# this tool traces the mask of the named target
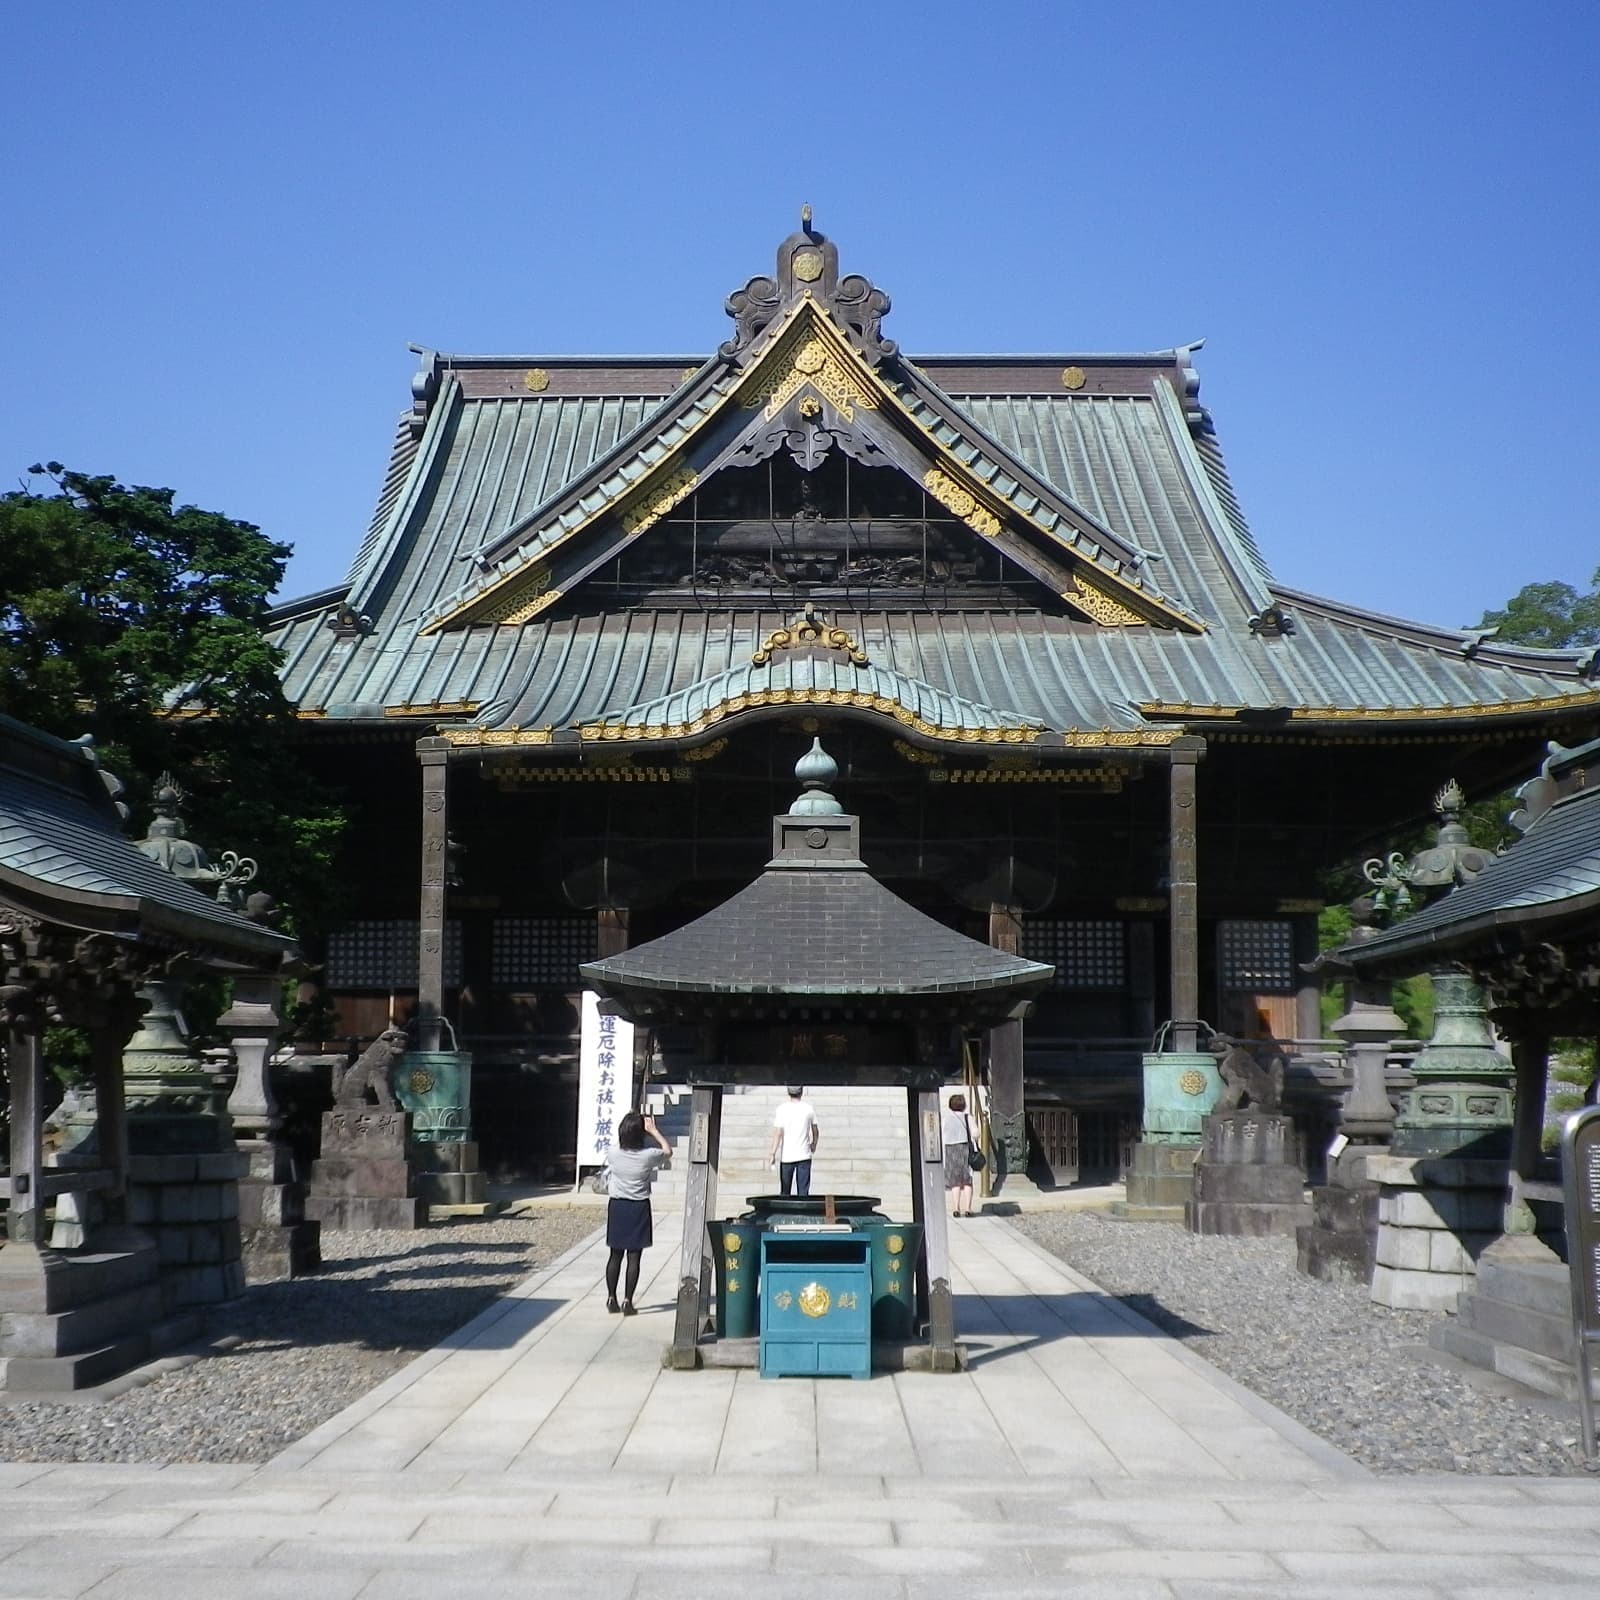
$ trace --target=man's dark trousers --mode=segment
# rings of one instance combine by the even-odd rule
[[[798,1196],[808,1196],[810,1192],[811,1169],[812,1165],[811,1158],[795,1162],[780,1162],[780,1173],[781,1195],[790,1196],[792,1186]]]

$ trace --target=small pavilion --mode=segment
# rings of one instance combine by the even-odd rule
[[[657,1030],[692,1092],[692,1125],[676,1318],[669,1365],[693,1368],[706,1315],[710,1280],[707,1223],[716,1213],[722,1093],[727,1086],[794,1082],[905,1087],[914,1220],[924,1231],[917,1291],[927,1322],[930,1365],[950,1371],[958,1365],[944,1203],[941,1087],[959,1072],[962,1033],[1021,1018],[1054,969],[966,937],[914,908],[877,882],[860,856],[859,823],[829,791],[838,767],[816,739],[794,770],[804,789],[786,813],[773,818],[773,857],[756,881],[711,911],[672,933],[581,969],[586,980],[619,1015]]]
[[[99,770],[87,742],[68,743],[0,715],[0,1042],[9,1097],[9,1168],[0,1185],[7,1229],[0,1250],[0,1390],[52,1391],[98,1382],[148,1357],[166,1320],[157,1280],[160,1265],[156,1243],[130,1218],[128,1132],[122,1054],[147,1004],[141,989],[180,962],[238,971],[276,970],[294,942],[208,898],[136,849],[121,833],[120,782]],[[44,1146],[45,1031],[58,1023],[85,1031],[91,1051],[96,1124],[94,1166],[46,1167]],[[65,1195],[98,1195],[97,1219],[79,1248],[52,1249],[45,1234],[48,1207]]]
[[[1568,749],[1552,743],[1537,776],[1521,787],[1511,823],[1525,835],[1468,882],[1387,931],[1339,953],[1362,979],[1386,980],[1454,965],[1482,987],[1495,1028],[1509,1043],[1516,1071],[1514,1120],[1501,1235],[1479,1257],[1475,1287],[1433,1340],[1459,1357],[1505,1372],[1552,1393],[1570,1392],[1572,1352],[1567,1272],[1555,1252],[1561,1248],[1562,1187],[1558,1156],[1543,1149],[1549,1059],[1556,1040],[1600,1038],[1600,740]]]

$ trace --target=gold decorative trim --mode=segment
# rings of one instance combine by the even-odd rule
[[[1080,573],[1073,573],[1071,586],[1063,592],[1062,598],[1085,612],[1098,624],[1109,627],[1123,627],[1147,624],[1147,619],[1085,580]]]
[[[921,481],[928,494],[979,533],[993,538],[1003,530],[1000,520],[957,480],[938,468],[929,468]]]
[[[465,728],[441,728],[438,733],[450,744],[457,747],[472,746],[494,747],[541,746],[553,743],[554,729],[547,726],[539,728],[495,729]]]
[[[495,769],[491,775],[502,789],[514,789],[549,784],[575,783],[652,784],[686,782],[692,776],[684,769],[657,765],[638,766],[575,767],[554,765],[541,767],[504,767]]]
[[[1061,376],[1062,385],[1069,391],[1075,392],[1083,389],[1087,381],[1087,375],[1082,367],[1075,365],[1071,365],[1063,369]]]
[[[1166,897],[1154,896],[1117,897],[1113,903],[1115,910],[1128,914],[1156,914],[1165,913],[1169,908],[1169,902]]]
[[[386,707],[384,713],[386,717],[470,716],[477,711],[479,702],[462,700],[451,702],[407,703],[402,705]]]
[[[658,484],[648,496],[622,516],[623,531],[632,536],[649,528],[692,492],[698,483],[698,473],[686,467],[682,467]]]
[[[531,393],[541,393],[548,389],[550,381],[548,372],[539,368],[532,368],[524,372],[523,381],[524,388]]]
[[[764,666],[776,651],[814,645],[843,652],[855,666],[868,665],[868,657],[857,641],[845,629],[830,625],[810,602],[784,626],[770,633],[751,657],[752,665]]]
[[[741,400],[745,409],[754,409],[765,403],[764,416],[769,419],[777,415],[798,390],[809,385],[828,400],[846,421],[854,420],[856,408],[878,410],[878,399],[858,374],[853,373],[830,343],[815,332],[808,338],[797,338],[774,372],[764,376]]]
[[[487,625],[523,622],[560,596],[559,589],[551,595],[551,575],[548,566],[536,565],[521,575],[521,581],[513,582],[497,603],[483,612],[476,620]]]
[[[944,764],[945,756],[922,749],[897,738],[893,743],[893,748],[902,759],[915,765],[938,766]]]
[[[1128,769],[1119,767],[1061,767],[1011,768],[984,768],[952,769],[942,776],[952,783],[983,784],[1016,783],[1100,785],[1110,792],[1120,792],[1128,775]]]
[[[683,752],[681,759],[686,762],[697,763],[715,759],[727,748],[729,740],[725,737],[719,737],[702,746]]]
[[[1462,706],[1426,707],[1311,707],[1290,709],[1288,716],[1291,721],[1382,721],[1473,720],[1487,717],[1519,715],[1562,709],[1582,709],[1600,702],[1600,691],[1589,691],[1579,695],[1559,695],[1512,702],[1474,703]],[[1138,707],[1144,716],[1231,719],[1263,709],[1258,707],[1212,705],[1206,706],[1151,702]]]
[[[1146,747],[1156,748],[1168,746],[1181,736],[1180,730],[1102,730],[1069,730],[1062,734],[1063,744],[1076,748],[1123,748]]]
[[[1326,906],[1325,900],[1318,898],[1288,897],[1279,899],[1276,903],[1277,912],[1284,915],[1320,913]]]
[[[944,728],[930,723],[887,696],[856,690],[819,690],[775,689],[742,693],[719,702],[688,723],[661,724],[587,723],[580,727],[580,738],[587,742],[643,741],[685,738],[694,735],[739,712],[773,706],[817,705],[856,708],[887,715],[923,736],[948,742],[1026,744],[1038,739],[1044,730],[1025,726],[1007,726],[995,728]]]

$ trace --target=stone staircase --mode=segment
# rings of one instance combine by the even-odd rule
[[[912,1215],[905,1090],[891,1087],[819,1087],[806,1090],[819,1126],[818,1151],[813,1163],[812,1194],[834,1193],[878,1196],[887,1215],[905,1218]],[[782,1086],[727,1089],[724,1093],[717,1213],[726,1216],[740,1213],[746,1196],[778,1193],[778,1171],[767,1164],[774,1110],[786,1095]],[[656,1182],[654,1194],[665,1205],[681,1205],[687,1174],[687,1144],[690,1128],[690,1092],[685,1088],[659,1087],[651,1089],[647,1100],[662,1132],[674,1146],[674,1161]]]

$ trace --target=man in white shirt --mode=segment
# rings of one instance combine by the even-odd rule
[[[803,1098],[803,1086],[790,1086],[787,1090],[787,1099],[776,1108],[773,1121],[774,1132],[768,1165],[779,1164],[781,1193],[788,1197],[792,1187],[799,1196],[810,1195],[811,1157],[817,1145],[819,1133],[813,1109]]]

